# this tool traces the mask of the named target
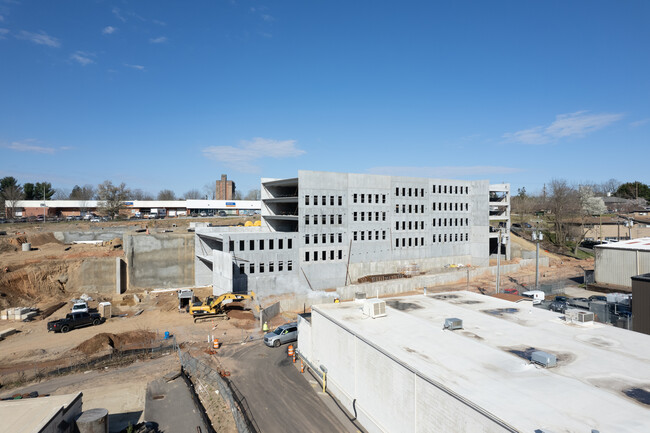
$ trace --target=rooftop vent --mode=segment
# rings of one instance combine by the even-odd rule
[[[540,351],[535,351],[531,353],[531,361],[542,366],[546,368],[555,367],[557,364],[557,359],[555,355],[546,352]]]
[[[463,324],[461,319],[457,318],[447,318],[446,320],[445,318],[444,328],[442,329],[452,330],[463,329]]]
[[[386,316],[386,302],[378,299],[371,299],[364,302],[362,311],[364,315],[368,316],[374,319],[375,318]]]

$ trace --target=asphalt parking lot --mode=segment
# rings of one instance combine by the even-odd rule
[[[287,354],[287,344],[277,348],[270,348],[264,345],[262,341],[256,341],[245,344],[222,347],[219,352],[219,360],[231,373],[230,379],[244,398],[248,412],[259,432],[276,432],[283,431],[306,432],[358,432],[355,426],[341,413],[334,414],[327,403],[328,396],[319,395],[318,387],[308,373],[301,374]]]

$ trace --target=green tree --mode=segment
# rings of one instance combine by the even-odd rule
[[[35,184],[29,183],[25,183],[23,188],[24,190],[25,200],[50,200],[55,192],[50,182],[38,182]]]
[[[124,183],[122,183],[118,186],[113,185],[111,181],[106,180],[106,181],[98,185],[97,190],[97,197],[100,202],[98,206],[101,212],[109,216],[114,219],[125,206],[124,202],[129,198],[130,192]]]
[[[632,199],[643,198],[646,200],[650,201],[650,188],[648,185],[638,181],[633,181],[635,182],[630,182],[620,185],[616,191],[615,196],[627,199]]]
[[[7,216],[6,215],[6,206],[7,206],[13,203],[13,206],[11,206],[11,212],[13,216],[13,207],[15,204],[11,199],[7,202],[6,196],[13,197],[18,196],[17,200],[20,200],[22,197],[22,189],[15,178],[11,176],[6,176],[0,180],[0,214]]]

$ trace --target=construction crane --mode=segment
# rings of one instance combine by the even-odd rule
[[[225,306],[233,302],[248,300],[257,300],[254,291],[249,294],[233,293],[226,293],[215,297],[211,296],[207,297],[203,302],[196,302],[191,305],[188,312],[193,316],[195,322],[200,319],[204,318],[223,317],[227,317],[226,314]],[[261,309],[259,303],[255,307],[257,314]]]

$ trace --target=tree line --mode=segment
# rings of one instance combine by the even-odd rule
[[[604,201],[604,197],[610,196],[622,198],[628,200],[617,205],[617,211],[624,214],[643,207],[650,201],[650,186],[638,181],[622,183],[614,179],[598,184],[586,182],[581,184],[573,185],[563,179],[552,179],[538,195],[528,194],[525,188],[519,188],[516,195],[512,195],[512,204],[513,222],[526,223],[534,215],[539,213],[545,215],[545,222],[553,228],[549,232],[552,236],[551,241],[560,248],[565,249],[569,241],[575,255],[586,233],[585,229],[594,216],[604,215],[607,211]]]
[[[53,189],[51,182],[26,183],[22,185],[12,175],[0,179],[0,214],[4,214],[6,207],[15,208],[18,202],[22,200],[75,200],[83,202],[93,200],[101,201],[103,205],[102,211],[109,216],[117,215],[125,200],[153,200],[208,199],[213,199],[215,194],[214,187],[210,182],[203,187],[203,193],[197,189],[191,189],[179,197],[172,190],[163,189],[155,196],[138,188],[132,189],[128,188],[124,182],[116,186],[108,180],[96,186],[88,184],[82,186],[76,185],[70,191],[63,188]],[[236,190],[234,200],[260,200],[260,189],[252,189],[244,196]]]

